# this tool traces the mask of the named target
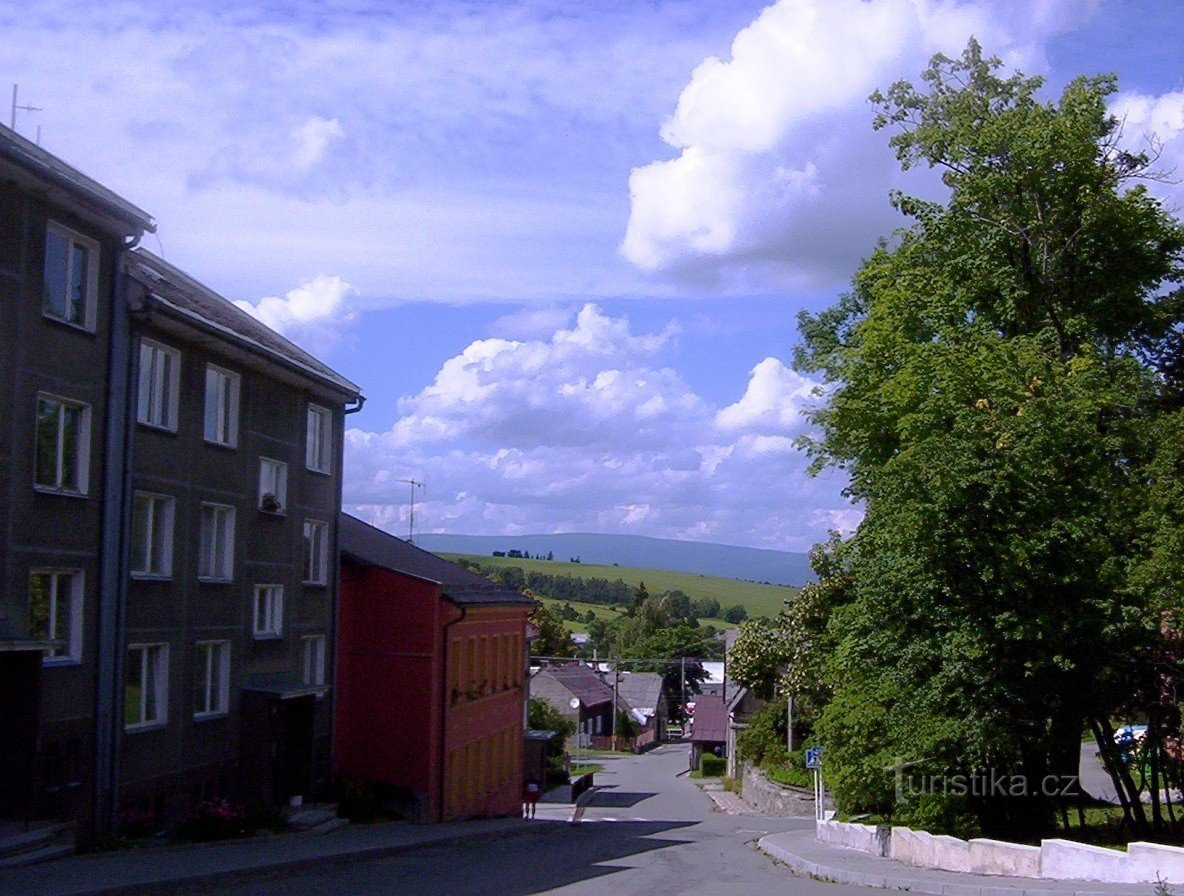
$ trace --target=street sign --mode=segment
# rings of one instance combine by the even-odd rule
[[[805,749],[805,764],[807,769],[821,769],[822,765],[822,746],[816,746]]]

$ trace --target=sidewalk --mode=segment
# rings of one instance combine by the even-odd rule
[[[403,822],[350,826],[325,835],[282,835],[248,840],[135,849],[70,857],[47,863],[0,871],[0,893],[4,896],[98,896],[102,894],[166,893],[180,884],[203,883],[305,866],[326,861],[373,858],[474,838],[503,838],[529,832],[537,824],[515,817],[429,825],[413,825]]]
[[[940,896],[1142,896],[1153,896],[1154,884],[1110,884],[1087,881],[1061,881],[961,873],[919,868],[843,847],[818,842],[812,829],[765,836],[757,842],[761,850],[800,874],[827,881]],[[1171,881],[1176,886],[1183,882]]]

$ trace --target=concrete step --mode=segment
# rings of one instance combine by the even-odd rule
[[[346,827],[349,823],[348,819],[334,817],[312,827],[300,831],[301,835],[314,836],[318,836],[328,834]]]
[[[52,846],[66,846],[71,852],[74,846],[73,839],[73,825],[66,823],[40,823],[28,830],[6,831],[0,837],[0,860],[4,860],[40,850]]]
[[[287,816],[287,820],[292,829],[299,832],[308,830],[337,819],[336,806],[316,805],[300,808],[290,812]]]
[[[75,847],[72,841],[68,843],[54,843],[35,849],[10,855],[0,860],[0,868],[11,868],[32,865],[57,859],[75,854]]]

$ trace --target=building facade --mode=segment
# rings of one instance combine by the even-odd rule
[[[523,778],[528,619],[535,602],[345,514],[341,524],[341,619],[338,641],[339,673],[334,765],[338,774],[349,781],[378,786],[413,803],[418,818],[427,821],[514,814],[520,810]]]

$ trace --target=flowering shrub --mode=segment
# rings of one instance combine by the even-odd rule
[[[178,836],[184,839],[199,841],[209,841],[235,838],[245,836],[250,832],[247,822],[247,812],[243,806],[223,800],[213,800],[199,803],[181,823],[178,827]]]

